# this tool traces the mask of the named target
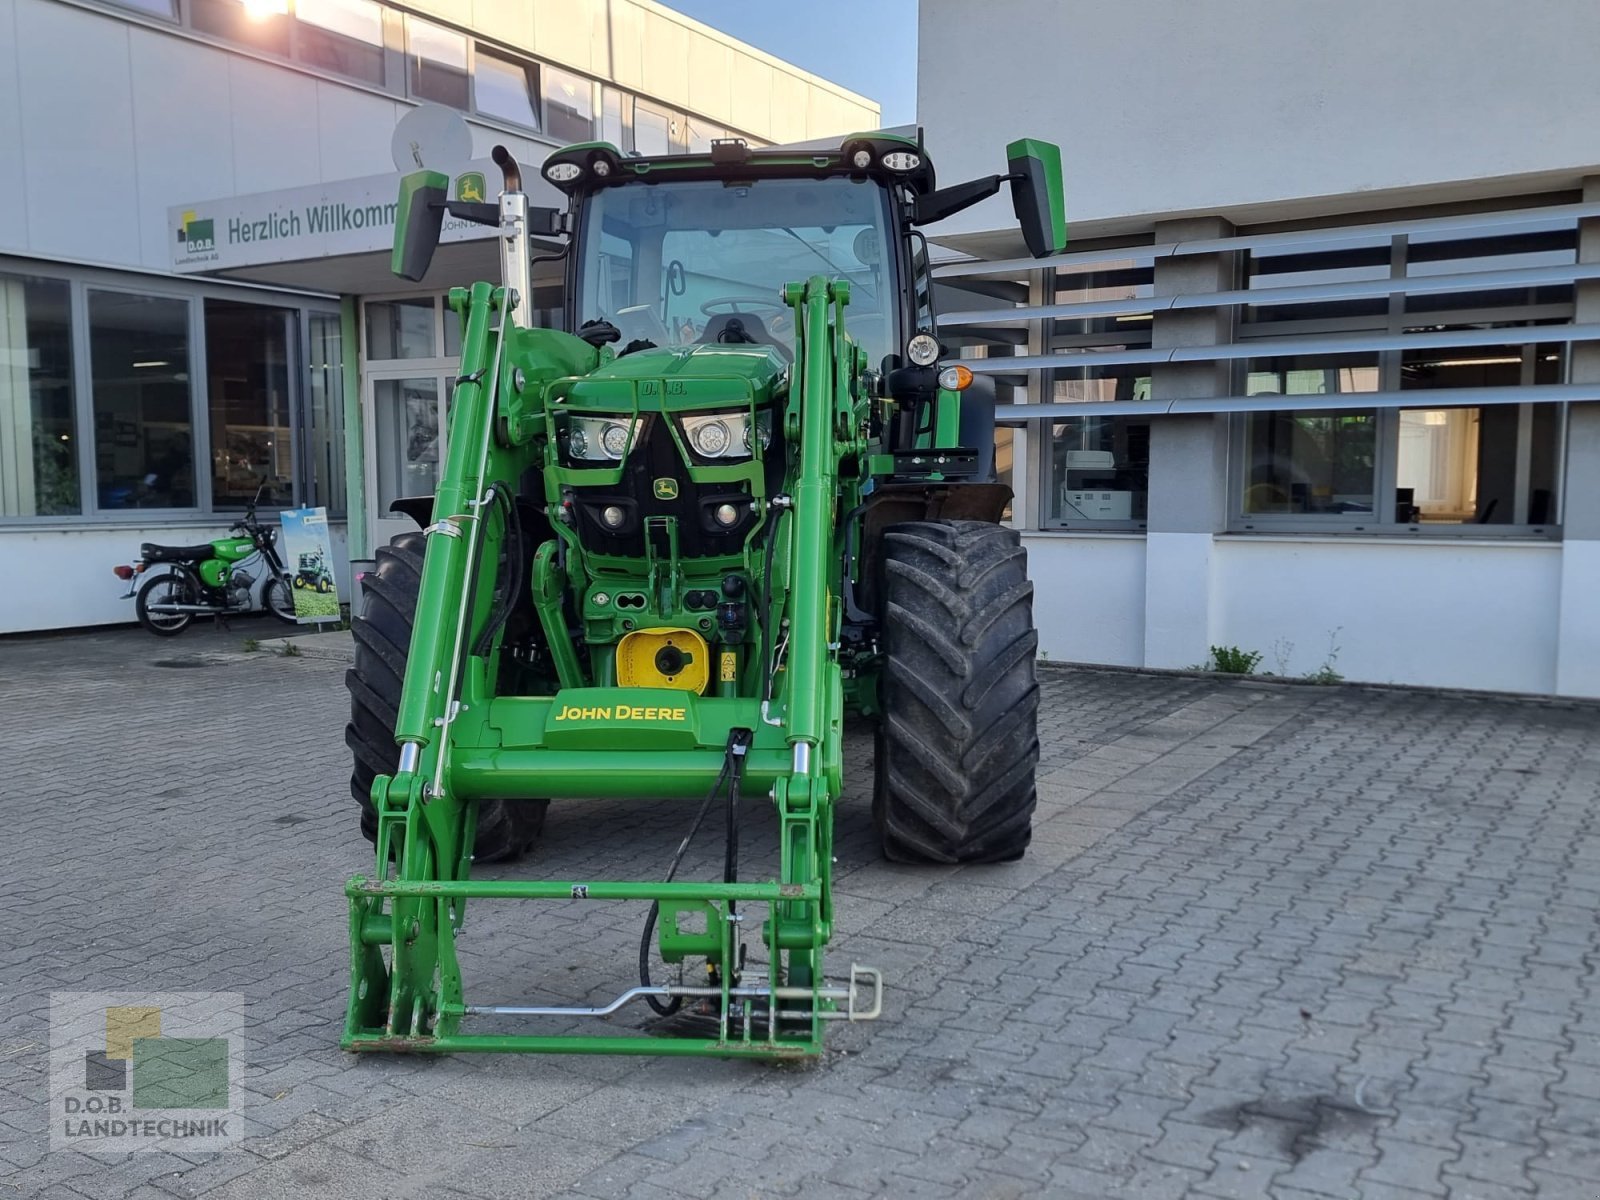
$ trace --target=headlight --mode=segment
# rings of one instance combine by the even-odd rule
[[[546,166],[544,172],[546,178],[555,183],[570,182],[577,179],[582,173],[583,168],[577,164],[569,162],[557,162]]]
[[[719,419],[711,419],[699,423],[689,429],[689,440],[696,452],[706,457],[721,457],[733,442],[726,422]]]
[[[630,446],[637,443],[640,423],[638,419],[622,419],[606,417],[589,417],[572,415],[569,420],[566,436],[567,452],[571,458],[591,462],[620,461],[628,452]]]
[[[764,451],[770,448],[771,440],[771,413],[767,410],[761,410],[757,415],[755,430],[755,437]],[[750,427],[746,424],[743,440],[744,451],[747,455],[753,453],[752,437]]]
[[[907,355],[914,365],[925,367],[934,363],[939,355],[939,343],[933,335],[925,332],[918,332],[907,342]]]
[[[883,155],[880,161],[885,168],[898,172],[912,171],[921,165],[921,157],[917,154],[907,151],[893,151]]]
[[[758,414],[754,427],[747,412],[716,413],[682,417],[681,424],[685,438],[692,451],[701,458],[742,458],[751,456],[756,440],[764,450],[771,444],[770,414],[764,411]]]

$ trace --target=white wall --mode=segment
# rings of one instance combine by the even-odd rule
[[[306,186],[391,171],[390,137],[410,102],[226,50],[186,35],[53,0],[0,0],[0,159],[9,185],[0,189],[0,253],[167,271],[171,263],[168,206],[228,196]],[[424,5],[457,22],[471,15],[485,34],[498,38],[774,141],[797,140],[877,126],[876,104],[658,6],[633,0],[546,0],[531,6],[506,0],[436,0]],[[499,140],[536,163],[549,146],[473,120],[475,146],[480,153]]]
[[[0,632],[14,633],[136,621],[133,601],[122,599],[128,584],[112,575],[113,567],[137,560],[141,542],[189,545],[227,536],[227,517],[214,524],[163,525],[0,530],[0,577],[15,584],[0,591]],[[348,603],[352,596],[345,523],[329,522],[339,599]],[[264,581],[264,570],[251,569],[259,584]]]
[[[943,182],[1002,170],[1004,143],[1025,134],[1062,143],[1069,222],[1084,223],[1155,213],[1214,212],[1293,198],[1367,193],[1355,201],[1373,207],[1372,191],[1552,171],[1574,180],[1600,165],[1600,90],[1593,86],[1595,47],[1600,44],[1600,5],[1549,0],[1140,0],[1132,4],[1081,0],[985,0],[980,13],[966,0],[921,0],[918,115]],[[1013,221],[1003,196],[937,227],[940,234],[1010,227]]]
[[[1229,536],[1211,538],[1206,571],[1196,573],[1191,546],[1165,537],[1046,534],[1026,536],[1042,653],[1052,661],[1172,668],[1198,666],[1210,645],[1235,646],[1264,655],[1257,670],[1302,676],[1321,668],[1336,644],[1332,667],[1351,681],[1600,696],[1600,658],[1587,615],[1562,623],[1564,572],[1568,606],[1600,578],[1600,563],[1585,560],[1591,543],[1486,542]],[[1189,582],[1185,589],[1165,589],[1159,613],[1147,606],[1147,583],[1177,575]]]
[[[1128,666],[1144,665],[1145,539],[1139,536],[1034,534],[1024,533],[1023,542],[1028,551],[1030,574],[1035,586],[1034,613],[1042,656],[1056,662],[1084,662]]]
[[[1324,662],[1332,638],[1339,648],[1334,668],[1349,679],[1374,682],[1547,693],[1556,690],[1557,628],[1563,549],[1559,543],[1459,544],[1417,541],[1263,540],[1238,537],[1216,539],[1210,621],[1213,643],[1264,652],[1261,670],[1275,670],[1273,643],[1291,643],[1287,674],[1306,674]]]

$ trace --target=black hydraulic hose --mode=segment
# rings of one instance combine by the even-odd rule
[[[501,597],[473,648],[473,655],[482,657],[488,653],[493,641],[509,617],[521,592],[523,583],[524,557],[523,531],[515,497],[503,481],[496,480],[492,487],[493,494],[506,508],[508,546],[506,555],[509,568],[509,579]]]
[[[753,734],[748,730],[735,728],[730,735],[729,752],[732,756],[730,779],[728,789],[725,822],[725,842],[724,883],[736,883],[738,878],[739,816],[743,767]],[[729,899],[729,916],[737,912],[737,901]]]
[[[672,881],[691,842],[704,820],[713,802],[729,777],[735,759],[733,735],[731,735],[721,771],[674,855],[663,882]],[[649,971],[649,958],[652,938],[659,914],[659,901],[652,901],[641,939],[639,957],[639,971],[641,986],[652,987]],[[647,994],[645,998],[650,1007],[660,1016],[671,1016],[681,1007],[682,997],[674,996],[663,1002],[653,994]]]
[[[761,662],[764,675],[762,699],[764,704],[771,700],[773,684],[776,672],[776,665],[772,660],[774,652],[773,640],[774,628],[774,601],[776,589],[773,585],[773,565],[778,532],[777,527],[778,519],[774,518],[768,535],[764,555],[763,586],[766,590],[766,604],[762,624],[762,643]]]

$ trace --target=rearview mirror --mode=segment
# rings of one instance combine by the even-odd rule
[[[449,178],[441,172],[422,170],[404,175],[400,186],[391,263],[392,273],[414,282],[421,281],[425,275],[439,241],[447,197]]]
[[[1061,253],[1065,248],[1067,240],[1064,194],[1059,147],[1053,143],[1034,139],[1021,139],[1006,146],[1014,210],[1030,253],[1036,258]]]

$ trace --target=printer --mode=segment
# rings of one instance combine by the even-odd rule
[[[1098,450],[1070,450],[1065,452],[1063,477],[1060,494],[1059,518],[1066,521],[1132,520],[1133,492],[1117,489],[1118,475],[1113,452]]]

